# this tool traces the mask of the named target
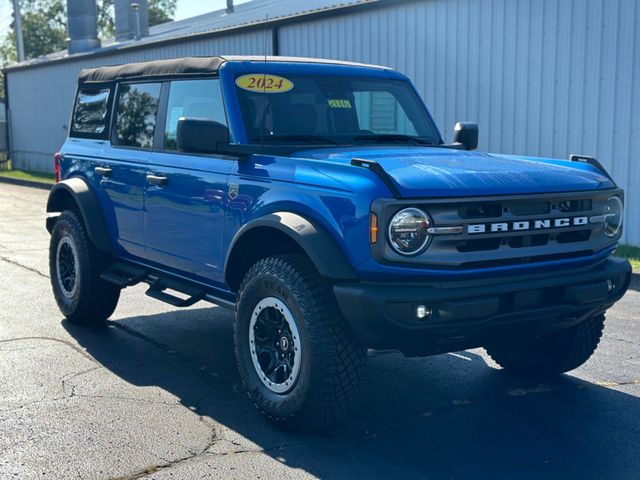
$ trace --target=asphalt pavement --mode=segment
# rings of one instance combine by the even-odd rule
[[[277,430],[257,412],[241,386],[233,357],[231,312],[202,303],[181,311],[146,297],[142,286],[126,289],[107,328],[94,330],[66,323],[55,305],[48,276],[48,234],[44,228],[46,191],[0,183],[0,479],[96,479],[307,478],[482,479],[640,479],[640,292],[633,290],[609,312],[605,333],[598,351],[586,365],[547,384],[518,380],[502,373],[481,349],[427,358],[408,359],[395,352],[369,352],[368,372],[358,404],[349,423],[327,435],[293,434]]]

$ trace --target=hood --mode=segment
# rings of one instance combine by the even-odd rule
[[[548,193],[613,188],[614,184],[605,174],[588,164],[542,158],[492,154],[451,149],[427,147],[364,147],[360,148],[331,148],[301,151],[296,153],[297,157],[338,162],[349,164],[354,157],[379,163],[396,185],[402,197],[432,197]]]

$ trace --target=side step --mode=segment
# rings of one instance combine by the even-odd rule
[[[203,300],[231,309],[235,308],[235,302],[229,298],[229,292],[217,292],[214,288],[185,281],[174,277],[141,267],[123,262],[113,262],[101,275],[101,279],[125,288],[143,282],[150,284],[145,295],[177,307],[187,307]],[[185,295],[187,298],[182,298],[165,290],[170,290]]]
[[[166,279],[158,278],[150,284],[149,289],[145,292],[147,296],[154,298],[177,307],[188,307],[204,299],[206,294],[205,290],[182,283]],[[189,296],[184,299],[166,292],[167,288]]]
[[[102,279],[115,284],[122,288],[124,288],[135,285],[146,279],[147,275],[146,270],[130,265],[118,262],[115,262],[108,267],[101,275]]]

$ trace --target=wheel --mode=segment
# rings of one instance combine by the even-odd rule
[[[76,212],[67,210],[60,215],[56,222],[51,235],[49,257],[50,277],[54,295],[59,308],[68,320],[75,323],[96,325],[103,324],[116,308],[120,293],[120,288],[101,279],[100,275],[108,260],[106,256],[97,250],[90,240],[83,224]]]
[[[235,320],[234,335],[236,358],[240,375],[249,394],[260,411],[278,425],[294,430],[316,430],[330,427],[345,419],[354,403],[364,369],[365,349],[359,345],[341,315],[328,280],[319,275],[310,261],[304,255],[293,254],[266,258],[257,262],[246,274],[240,288]]]
[[[556,375],[575,369],[587,361],[595,351],[602,335],[604,326],[605,316],[601,314],[589,318],[578,324],[565,330],[551,333],[535,339],[485,347],[487,352],[495,362],[505,369],[522,375],[540,377]]]

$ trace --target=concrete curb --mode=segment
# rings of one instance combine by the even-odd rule
[[[49,190],[53,187],[53,184],[49,184],[47,183],[28,180],[12,178],[10,177],[5,177],[0,175],[0,183],[4,183],[16,185],[42,189]]]

